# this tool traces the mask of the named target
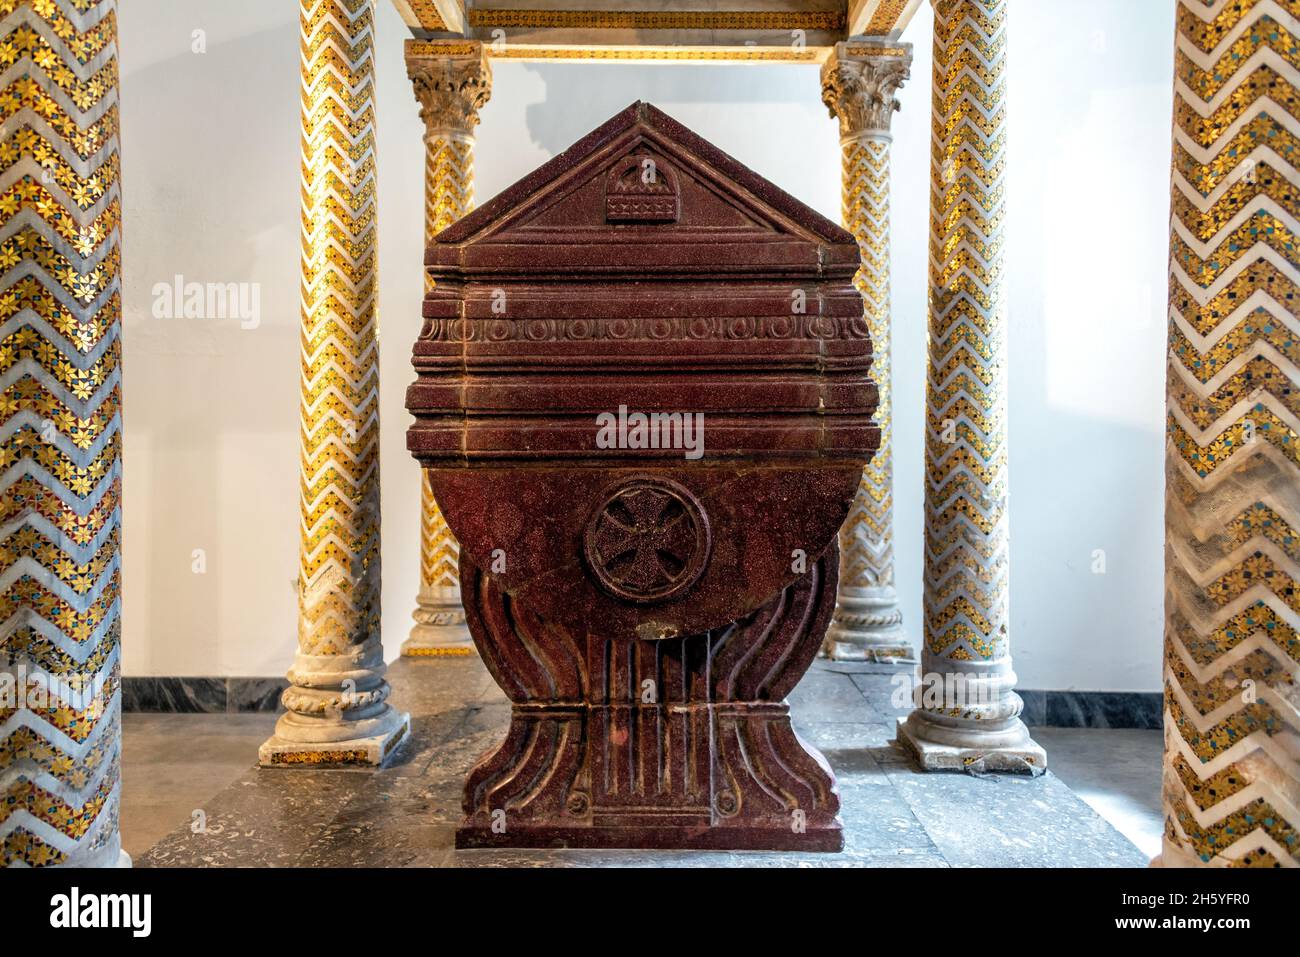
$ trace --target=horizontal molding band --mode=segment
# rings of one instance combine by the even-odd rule
[[[290,683],[283,677],[219,677],[123,676],[122,681],[122,710],[126,713],[170,713],[203,714],[226,713],[277,713],[284,710],[280,705],[280,694]]]
[[[283,677],[211,677],[127,676],[122,679],[122,708],[126,713],[279,713],[279,693],[289,685]],[[1017,689],[1025,705],[1023,720],[1032,727],[1143,729],[1159,730],[1162,726],[1163,698],[1161,692],[1121,692]]]
[[[1121,692],[1015,689],[1024,702],[1023,721],[1031,727],[1142,729],[1157,730],[1163,728],[1163,694],[1159,692]]]

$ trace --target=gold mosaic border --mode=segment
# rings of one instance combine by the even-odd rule
[[[829,53],[829,48],[781,46],[745,46],[729,47],[673,46],[654,47],[650,46],[604,47],[553,45],[536,45],[507,43],[497,49],[485,43],[488,55],[495,59],[597,61],[624,61],[764,62],[821,63]]]
[[[469,25],[476,28],[569,29],[727,30],[776,30],[843,31],[846,26],[845,15],[839,11],[747,11],[565,10],[485,9],[475,8],[468,11]]]

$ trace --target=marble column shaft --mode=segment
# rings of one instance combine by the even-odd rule
[[[1166,866],[1300,867],[1300,509],[1300,91],[1300,7],[1297,3],[1181,0],[1177,5],[1167,387],[1164,703],[1163,850],[1158,862]]]
[[[856,40],[838,43],[822,70],[822,97],[832,117],[838,118],[841,138],[843,221],[858,241],[862,265],[854,281],[863,297],[864,313],[873,344],[872,378],[879,389],[879,404],[875,419],[881,430],[881,446],[863,472],[860,487],[840,537],[840,574],[836,609],[822,649],[829,658],[840,660],[899,661],[915,657],[903,629],[894,577],[893,468],[890,278],[890,122],[899,105],[895,94],[909,76],[912,57],[911,45],[884,41]]]
[[[379,371],[376,312],[376,208],[373,11],[371,0],[301,0],[302,135],[302,278],[301,525],[298,650],[282,700],[287,709],[260,753],[262,765],[381,764],[408,734],[409,718],[390,707],[380,633]]]
[[[121,292],[116,0],[65,2],[9,1],[0,5],[5,24],[0,46],[6,85],[0,97],[0,339],[0,371],[4,371],[3,466],[0,472],[0,861],[7,865],[111,866],[130,862],[120,850],[121,422]]]
[[[1007,0],[935,0],[928,369],[926,386],[923,640],[917,708],[899,727],[899,738],[925,769],[1043,771],[1047,759],[1021,722],[1022,701],[1016,693],[1010,646],[1007,505],[1005,212],[1007,111]]]
[[[468,41],[406,41],[406,65],[425,126],[425,242],[474,208],[473,144],[479,109],[488,101],[491,85],[490,66],[481,44]],[[461,604],[458,562],[459,548],[438,507],[425,476],[421,479],[421,525],[420,584],[413,616],[415,624],[401,651],[406,656],[463,656],[475,653]]]

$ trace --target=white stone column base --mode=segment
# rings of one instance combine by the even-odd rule
[[[284,713],[277,723],[276,733],[259,747],[259,764],[263,768],[313,766],[329,767],[350,766],[381,767],[396,751],[409,735],[410,725],[409,715],[388,708],[379,716],[355,722],[356,737],[347,737],[349,721],[317,724],[291,712]]]
[[[408,638],[401,646],[401,655],[405,657],[469,657],[477,653],[467,626],[461,623],[436,625],[432,624],[418,624],[412,629]]]
[[[873,635],[871,642],[863,642],[855,638],[845,639],[828,634],[823,646],[822,655],[830,660],[880,663],[885,664],[915,664],[916,658],[905,633],[900,627],[894,635]]]
[[[468,629],[458,586],[428,586],[421,587],[416,599],[416,608],[412,614],[415,624],[401,648],[401,655],[405,657],[465,657],[475,655],[477,651]]]
[[[841,586],[836,609],[822,646],[822,655],[833,660],[891,663],[908,663],[916,661],[915,652],[904,630],[896,590],[891,587],[854,588]]]
[[[938,727],[926,722],[915,712],[906,718],[899,718],[896,741],[915,758],[923,771],[959,771],[971,773],[994,772],[1027,773],[1036,776],[1045,772],[1047,766],[1046,751],[1030,738],[1027,727],[1018,719],[993,734]],[[945,741],[936,741],[930,736],[938,732]]]

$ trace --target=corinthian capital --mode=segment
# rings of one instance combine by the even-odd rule
[[[841,139],[852,139],[865,135],[888,135],[893,112],[900,107],[896,93],[909,77],[912,58],[911,44],[893,43],[876,43],[860,40],[837,43],[832,54],[821,69],[822,98],[831,116],[839,119]]]
[[[478,111],[489,99],[491,87],[491,69],[481,43],[473,41],[429,41],[409,40],[406,45],[405,55],[408,75],[412,82],[427,135],[440,131],[469,136],[479,121]]]

